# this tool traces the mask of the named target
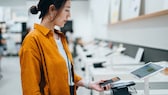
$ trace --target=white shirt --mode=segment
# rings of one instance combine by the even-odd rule
[[[63,57],[65,59],[68,70],[68,79],[69,85],[73,86],[74,84],[73,79],[72,81],[73,78],[72,77],[71,66],[72,68],[71,63],[67,56],[63,46],[60,38],[59,39],[55,39],[56,43],[58,47],[59,51]]]

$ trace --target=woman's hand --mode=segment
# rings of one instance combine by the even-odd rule
[[[101,83],[105,80],[101,80],[101,81],[89,83],[89,88],[100,92],[107,90],[109,90],[111,88],[111,84],[107,84],[105,87],[101,87],[100,84]]]
[[[86,88],[95,90],[101,92],[107,90],[109,90],[110,89],[112,85],[110,84],[108,84],[103,87],[100,86],[100,83],[102,83],[106,80],[101,80],[97,82],[91,82],[84,80],[79,80],[81,81],[77,82],[76,86],[81,86],[86,87]]]

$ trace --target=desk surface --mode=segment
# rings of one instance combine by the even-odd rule
[[[142,82],[145,80],[141,80],[136,78],[131,74],[129,73],[133,70],[141,66],[139,65],[132,65],[128,66],[130,65],[124,66],[119,65],[117,66],[102,68],[97,68],[91,67],[89,68],[90,76],[91,77],[95,79],[93,80],[99,80],[103,78],[103,79],[107,79],[117,76],[121,78],[123,80],[132,80],[136,82]],[[167,76],[162,73],[157,73],[159,74],[154,75],[150,78],[149,79],[150,82],[168,82],[168,76]]]

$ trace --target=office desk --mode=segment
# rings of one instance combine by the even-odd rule
[[[89,74],[89,67],[91,67],[94,65],[92,64],[99,63],[103,62],[103,66],[109,66],[107,67],[112,66],[114,65],[116,67],[115,65],[123,66],[124,65],[126,66],[132,64],[130,65],[134,65],[136,66],[137,64],[137,67],[140,63],[140,65],[144,64],[143,62],[139,62],[139,63],[135,61],[135,59],[131,57],[125,55],[119,54],[120,55],[112,54],[111,56],[107,57],[94,57],[88,58],[83,56],[82,59],[82,61],[86,70],[85,72],[86,74],[86,78],[88,78]],[[123,70],[127,68],[120,68],[122,67],[118,68],[117,67],[117,71],[120,69],[122,69]],[[115,69],[114,67],[113,69]]]
[[[110,60],[111,64],[127,64],[125,65],[130,64],[138,64],[141,62],[138,62],[135,58],[122,54],[114,54],[108,57],[112,60]]]
[[[105,52],[109,52],[106,48],[98,47],[95,48],[93,45],[91,49],[91,47],[87,48],[88,50],[87,52],[81,51],[79,53],[81,60],[82,58],[82,64],[83,62],[86,71],[85,72],[86,77],[93,80],[109,79],[116,76],[120,77],[122,81],[123,80],[133,81],[136,83],[135,87],[138,91],[138,95],[143,95],[144,84],[144,80],[139,80],[133,77],[130,73],[132,70],[137,68],[143,64],[144,63],[140,64],[135,59],[135,58],[130,57],[126,55],[114,53],[107,57],[104,56]],[[151,77],[149,81],[150,89],[151,92],[149,93],[153,93],[150,95],[168,95],[168,76],[164,76],[164,75],[160,73],[156,75]],[[102,61],[106,61],[105,65],[104,63],[103,65],[107,66],[107,68],[93,68],[93,63],[97,62],[101,62]],[[90,58],[88,58],[85,56],[90,54],[92,54],[94,55]],[[159,92],[159,94],[156,94],[156,92]],[[95,94],[93,95],[98,95],[96,94]]]
[[[114,54],[116,53],[109,55],[111,56],[106,57],[104,56],[102,57],[100,56],[86,57],[87,54],[89,54],[89,52],[86,52],[82,53],[81,51],[81,55],[80,57],[82,61],[81,62],[83,68],[84,66],[85,70],[85,75],[86,79],[88,79],[89,73],[89,67],[90,67],[94,66],[92,65],[96,63],[101,63],[102,61],[103,65],[103,66],[114,65],[128,65],[130,64],[135,65],[142,64],[144,63],[136,62],[134,58],[121,54]],[[97,53],[99,53],[98,51]]]
[[[96,68],[96,69],[92,67],[89,68],[90,79],[95,81],[103,79],[109,79],[113,77],[117,76],[121,78],[121,80],[128,81],[134,81],[136,83],[135,88],[137,89],[138,93],[137,95],[145,95],[143,94],[144,86],[144,80],[140,80],[133,77],[130,73],[131,70],[132,72],[132,70],[137,68],[141,65],[137,66],[139,65],[122,66],[120,65],[121,66],[116,66],[104,68]],[[149,79],[150,93],[157,92],[159,92],[159,90],[163,90],[163,91],[159,93],[161,94],[151,94],[154,95],[166,95],[166,94],[168,95],[168,76],[163,75],[165,74],[159,73],[158,74],[153,76]],[[98,93],[98,92],[93,91],[93,95],[97,95]],[[106,95],[102,93],[101,93],[98,94],[102,95]],[[97,94],[95,94],[96,92]]]

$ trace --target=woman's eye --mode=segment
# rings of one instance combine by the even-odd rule
[[[65,10],[66,12],[70,12],[70,10]]]
[[[66,10],[66,12],[69,12],[69,10]]]

